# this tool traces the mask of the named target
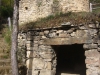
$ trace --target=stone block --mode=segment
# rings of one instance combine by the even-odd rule
[[[33,44],[30,43],[26,44],[26,47],[32,47],[32,45]]]
[[[77,37],[63,38],[55,38],[45,39],[43,43],[43,44],[50,45],[60,45],[71,44],[75,44],[75,43],[79,44],[88,43],[92,43],[93,41],[90,37],[86,36],[88,37],[81,37],[77,38]]]
[[[55,55],[49,54],[44,53],[46,52],[40,52],[39,55],[43,58],[48,59],[52,59],[54,56]]]
[[[96,49],[99,51],[97,52],[100,52],[100,48]]]
[[[39,75],[39,71],[36,71],[32,70],[32,75]]]
[[[88,69],[90,65],[91,67],[91,65],[96,67],[99,66],[99,57],[97,58],[90,58],[92,57],[88,58],[85,59],[86,66]]]
[[[51,70],[41,70],[40,73],[40,75],[55,75],[55,73]]]
[[[65,73],[61,73],[61,75],[81,75],[79,74],[75,74]]]
[[[45,65],[45,61],[42,59],[38,58],[34,58],[33,61],[32,69],[35,70],[37,70],[44,69]]]
[[[92,50],[85,51],[85,56],[88,57],[100,57],[100,53],[96,50],[98,49],[90,49]]]
[[[33,51],[27,51],[26,57],[29,58],[33,57]]]
[[[75,31],[74,33],[73,31],[70,35],[73,37],[76,35]]]
[[[87,37],[87,33],[83,30],[77,30],[76,33],[75,37]]]
[[[41,36],[33,36],[33,40],[38,41],[41,39]]]
[[[38,44],[35,44],[32,46],[37,47],[38,47]]]
[[[60,33],[58,37],[62,38],[66,38],[67,36],[67,38],[71,36],[65,33],[61,33],[61,35]]]
[[[26,38],[28,41],[33,40],[33,36],[29,35],[28,34]]]
[[[98,45],[96,44],[84,44],[83,47],[85,49],[97,49]]]
[[[61,34],[59,33],[63,33],[63,30],[58,30],[56,33]]]
[[[49,30],[45,30],[44,33],[45,35],[49,34]]]
[[[44,36],[44,32],[40,32],[39,34],[40,36]]]
[[[86,70],[86,75],[99,75],[100,74],[99,69],[98,67],[92,67],[94,68],[90,68]]]
[[[27,69],[29,70],[27,70],[27,75],[32,75],[32,70]]]
[[[32,63],[33,59],[29,59],[26,61],[26,65],[28,69],[32,69]]]
[[[40,56],[37,52],[33,51],[33,57],[35,58],[39,58]]]
[[[46,36],[42,36],[42,39],[46,39],[47,37]]]
[[[33,51],[37,51],[38,49],[38,47],[33,47],[32,49]]]
[[[48,62],[52,61],[52,59],[44,59],[44,61]]]
[[[97,41],[98,45],[100,45],[100,40]]]
[[[25,49],[29,50],[33,50],[33,47],[28,47]]]
[[[50,70],[52,69],[52,63],[51,62],[47,62],[47,69]]]
[[[80,28],[78,29],[84,29],[82,30],[88,29],[83,25],[78,27]]]
[[[96,28],[96,25],[94,24],[89,24],[88,26],[91,28]]]
[[[49,37],[51,38],[56,37],[56,33],[54,31],[53,33],[49,33]]]
[[[96,33],[99,32],[95,29],[90,29],[88,30],[90,35],[98,34]]]

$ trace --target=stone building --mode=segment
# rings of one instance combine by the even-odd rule
[[[51,15],[56,14],[61,12],[65,13],[69,11],[78,12],[84,11],[87,12],[89,11],[89,0],[20,0],[19,3],[19,23],[20,25],[26,23],[37,20],[37,19],[45,17]]]
[[[26,59],[27,57],[26,63],[27,71],[27,75],[100,75],[100,39],[100,26],[98,22],[95,23],[83,24],[74,25],[68,22],[69,23],[62,24],[61,26],[48,28],[38,29],[28,30],[27,32],[23,32],[19,33],[18,38],[18,43],[19,47],[23,47],[24,45],[26,52]]]

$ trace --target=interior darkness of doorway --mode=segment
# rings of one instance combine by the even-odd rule
[[[56,75],[62,75],[60,74],[64,75],[61,73],[67,74],[65,75],[70,74],[74,75],[72,74],[86,75],[86,70],[85,59],[85,55],[84,54],[85,50],[83,49],[83,45],[81,44],[74,44],[72,45],[61,45],[56,47],[58,48],[55,48],[55,51],[57,55],[57,62],[56,71]]]

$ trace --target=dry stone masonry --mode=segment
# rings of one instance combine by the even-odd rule
[[[20,0],[19,3],[19,24],[22,24],[37,20],[37,19],[47,17],[47,16],[56,14],[61,12],[65,13],[69,11],[78,12],[84,11],[87,12],[89,11],[89,0]]]
[[[58,75],[56,74],[57,66],[57,54],[55,50],[58,50],[61,45],[65,45],[82,44],[83,46],[85,59],[84,59],[86,67],[86,74],[82,74],[85,75],[100,75],[100,42],[99,35],[100,37],[99,30],[99,24],[98,22],[96,23],[82,24],[74,25],[69,22],[65,23],[67,24],[62,24],[61,26],[52,28],[48,28],[40,29],[30,30],[26,32],[23,32],[19,33],[18,38],[19,46],[21,51],[21,47],[25,47],[26,51],[26,57],[27,75]],[[59,75],[83,75],[81,74],[76,74],[62,73]],[[78,68],[77,70],[79,71]],[[70,56],[72,56],[71,54]]]

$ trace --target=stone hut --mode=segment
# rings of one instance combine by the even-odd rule
[[[20,0],[19,3],[19,23],[20,25],[26,23],[37,20],[37,19],[46,17],[50,15],[59,14],[61,12],[65,13],[69,11],[78,12],[83,12],[81,11],[89,12],[89,0]]]
[[[99,40],[100,35],[99,30],[100,32],[100,26],[98,22],[95,23],[83,24],[74,25],[69,22],[62,24],[61,26],[55,27],[39,29],[28,30],[27,32],[23,32],[19,33],[18,37],[18,41],[19,47],[20,47],[24,46],[26,50],[26,58],[27,75],[100,75],[100,38]]]

